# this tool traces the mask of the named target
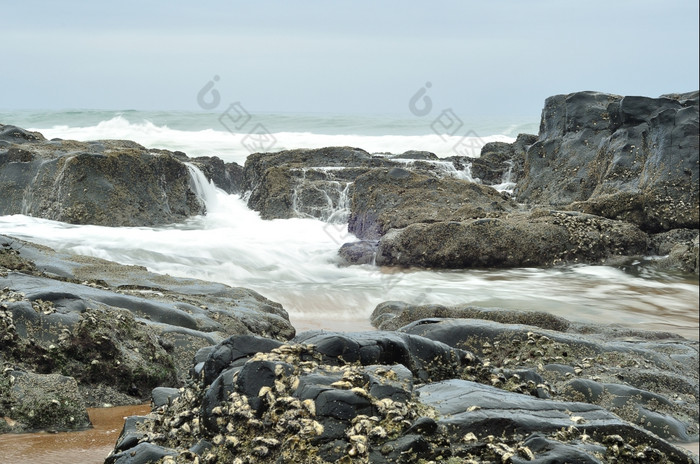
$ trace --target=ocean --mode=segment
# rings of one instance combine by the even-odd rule
[[[635,328],[665,330],[698,340],[698,281],[696,276],[657,270],[652,264],[657,257],[646,257],[619,267],[574,265],[550,268],[488,269],[451,271],[383,268],[369,265],[343,266],[336,255],[341,243],[356,240],[347,230],[347,224],[306,218],[264,221],[237,195],[228,195],[202,179],[195,169],[191,174],[200,181],[198,193],[207,205],[208,215],[191,218],[183,223],[157,227],[121,227],[79,226],[20,215],[0,216],[0,232],[59,249],[145,267],[154,272],[203,279],[253,289],[284,306],[297,330],[316,328],[347,330],[371,328],[367,319],[378,303],[394,299],[415,303],[468,304],[477,306],[546,311],[576,321]],[[26,111],[0,112],[0,122],[42,132],[45,137],[80,140],[129,139],[148,147],[182,151],[191,156],[217,155],[227,162],[242,163],[255,148],[277,151],[283,149],[334,146],[360,147],[372,153],[399,153],[409,150],[430,150],[442,158],[472,150],[475,157],[483,143],[495,141],[512,142],[519,133],[538,133],[539,121],[490,118],[468,118],[445,111],[432,117],[377,115],[278,114],[253,114],[241,106],[220,113],[149,111]]]

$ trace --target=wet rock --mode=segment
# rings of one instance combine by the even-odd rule
[[[162,150],[149,150],[133,142],[114,140],[83,142],[57,140],[47,141],[40,135],[3,125],[4,141],[13,141],[0,147],[0,187],[4,193],[0,200],[0,214],[23,214],[77,224],[93,224],[111,226],[139,226],[163,224],[180,221],[190,216],[203,213],[204,209],[191,187],[187,167],[170,152]]]
[[[160,461],[162,459],[168,456],[175,456],[178,454],[174,450],[143,442],[130,449],[117,453],[111,455],[105,460],[105,464],[147,464]]]
[[[234,162],[227,163],[215,156],[205,156],[188,159],[184,160],[190,162],[199,168],[208,179],[209,179],[219,188],[230,194],[240,194],[244,192],[244,176],[243,167]]]
[[[370,240],[378,239],[392,228],[402,228],[414,223],[432,223],[440,221],[455,221],[493,216],[498,216],[513,209],[514,205],[492,188],[452,177],[441,177],[429,172],[415,172],[399,168],[394,168],[386,170],[378,169],[357,178],[354,185],[348,231],[363,239]]]
[[[352,183],[356,177],[372,168],[392,164],[385,157],[373,156],[361,149],[348,147],[329,147],[318,149],[306,149],[288,150],[275,153],[258,153],[250,155],[246,160],[244,169],[245,189],[250,192],[248,207],[261,212],[261,217],[265,219],[300,217],[313,217],[332,222],[345,221],[347,217],[347,206],[351,193]]]
[[[527,148],[537,140],[537,136],[528,134],[519,134],[514,143],[496,142],[491,142],[484,145],[479,158],[475,158],[471,160],[471,172],[473,177],[478,179],[483,183],[487,185],[500,184],[507,181],[516,182],[522,177]]]
[[[618,333],[601,330],[595,332],[588,326],[571,325],[567,332],[547,330],[528,325],[504,324],[478,319],[422,319],[409,324],[400,331],[442,341],[451,346],[472,351],[494,368],[487,381],[500,388],[538,396],[537,388],[545,384],[547,393],[555,400],[582,401],[602,406],[626,420],[645,428],[669,440],[692,441],[698,436],[698,373],[687,368],[698,360],[698,343],[663,334],[637,332],[626,341]],[[516,369],[522,368],[533,369],[545,382]],[[649,340],[639,339],[640,335],[647,336]]]
[[[0,355],[6,365],[33,375],[62,373],[76,383],[82,405],[92,406],[132,404],[147,400],[153,388],[153,402],[157,407],[172,401],[178,391],[166,388],[182,385],[192,367],[190,361],[200,348],[225,340],[231,333],[264,335],[284,340],[291,338],[295,333],[282,306],[247,289],[153,274],[141,267],[120,265],[99,259],[75,256],[0,235],[0,343]],[[246,337],[253,352],[261,351],[263,346],[280,344],[265,338],[258,345]],[[42,425],[46,428],[64,428],[63,418],[45,415],[56,423]],[[4,411],[11,422],[24,423],[17,410]],[[50,389],[36,391],[44,394],[43,402],[55,399]],[[0,395],[10,395],[9,384],[0,387]],[[76,424],[80,423],[78,415],[74,414]]]
[[[695,462],[689,454],[637,426],[623,420],[602,407],[590,403],[537,398],[534,394],[482,384],[492,375],[501,375],[510,381],[547,382],[531,369],[494,369],[472,357],[469,363],[460,362],[466,352],[454,348],[446,357],[444,344],[387,332],[341,334],[316,332],[301,334],[291,342],[257,354],[248,354],[224,366],[214,383],[207,385],[203,377],[193,379],[175,401],[154,411],[139,426],[143,441],[177,453],[184,459],[205,439],[207,447],[199,455],[203,461],[254,463],[293,462],[361,462],[384,463],[425,461],[543,463]],[[445,379],[435,382],[425,378],[414,360],[444,363]],[[224,384],[225,394],[210,394]],[[116,449],[108,460],[125,452]],[[207,351],[213,357],[217,347]]]
[[[346,243],[342,245],[338,252],[339,256],[346,262],[350,264],[373,264],[378,246],[378,241],[361,240],[363,241]]]
[[[498,308],[486,308],[464,305],[447,306],[436,304],[414,305],[399,301],[387,301],[377,305],[370,317],[370,323],[379,330],[396,330],[414,321],[429,318],[452,318],[481,319],[510,324],[524,324],[557,331],[566,331],[570,326],[569,321],[565,319],[549,313],[537,311],[528,311],[506,310]]]
[[[600,263],[614,256],[643,255],[647,249],[647,235],[632,224],[573,212],[549,211],[539,210],[529,214],[519,213],[496,218],[488,218],[460,221],[443,221],[430,224],[412,224],[401,229],[392,230],[380,239],[376,260],[376,264],[445,268],[549,266],[554,264],[575,262],[588,263]]]
[[[47,429],[53,431],[78,430],[87,428],[91,425],[85,403],[78,388],[78,384],[74,378],[57,374],[39,374],[6,368],[0,375],[0,416],[5,418],[2,422],[4,426],[2,432],[27,432]]]
[[[538,140],[528,148],[523,177],[516,190],[517,199],[531,203],[559,206],[571,204],[572,208],[592,214],[634,223],[647,232],[655,232],[679,228],[698,228],[698,91],[685,94],[653,98],[613,95],[594,92],[581,92],[551,97],[546,100]]]

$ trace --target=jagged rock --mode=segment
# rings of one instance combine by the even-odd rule
[[[146,399],[153,387],[180,386],[191,369],[190,360],[199,349],[225,339],[232,333],[258,334],[285,340],[293,337],[295,332],[281,306],[250,290],[194,280],[157,275],[137,266],[125,266],[94,258],[78,257],[0,235],[0,308],[0,355],[5,363],[29,373],[59,373],[70,375],[80,392],[79,398],[88,406],[137,403]],[[25,423],[17,415],[19,410],[6,409],[0,400],[0,417],[5,416],[12,421]],[[174,397],[171,389],[153,397],[156,404]],[[45,401],[56,399],[52,389],[43,391]],[[65,427],[58,417],[46,415],[59,422],[45,427]],[[0,382],[0,396],[9,394],[5,385]]]
[[[3,192],[0,202],[0,215],[23,214],[77,224],[93,224],[111,226],[139,226],[172,223],[204,212],[204,205],[200,203],[191,187],[187,167],[170,152],[163,150],[149,150],[133,142],[114,140],[83,142],[57,140],[47,141],[40,134],[27,132],[12,126],[2,126],[3,144],[0,148],[0,188]]]
[[[392,228],[402,228],[411,224],[496,216],[513,209],[514,205],[494,189],[468,181],[449,177],[439,177],[429,172],[415,172],[396,167],[389,169],[377,169],[359,177],[355,180],[348,231],[363,239],[370,240],[378,239]]]
[[[654,98],[612,95],[594,92],[581,92],[551,97],[546,100],[538,139],[527,151],[524,176],[515,192],[520,201],[557,206],[571,205],[574,209],[610,218],[632,222],[647,232],[655,232],[679,228],[699,228],[698,189],[698,164],[699,142],[698,91],[684,94]]]
[[[511,182],[517,182],[522,176],[527,148],[537,140],[537,136],[529,134],[519,134],[514,143],[496,142],[491,142],[484,145],[479,158],[475,158],[471,160],[471,172],[473,177],[478,179],[486,185],[502,184],[507,176]]]
[[[529,214],[524,213],[505,215],[499,218],[488,218],[457,222],[442,222],[414,224],[390,231],[380,239],[376,259],[377,265],[393,265],[448,268],[546,266],[566,262],[599,263],[610,257],[623,255],[644,255],[647,249],[648,236],[632,224],[579,213],[539,210]]]
[[[243,167],[234,162],[225,163],[219,158],[215,156],[203,156],[189,159],[190,162],[198,167],[204,174],[209,179],[219,188],[230,194],[239,194],[244,192],[244,176]]]
[[[183,458],[247,463],[303,462],[307,463],[354,462],[388,463],[425,461],[543,463],[694,462],[690,454],[595,404],[555,400],[523,390],[515,393],[515,382],[547,382],[531,369],[506,369],[488,367],[466,351],[400,333],[370,332],[347,334],[313,332],[300,334],[295,340],[256,354],[237,349],[229,364],[215,363],[220,373],[210,385],[203,375],[193,380],[176,400],[160,407],[130,427],[131,435],[124,433],[107,462],[136,448],[137,438],[163,452],[174,452]],[[195,362],[208,362],[225,344],[203,351]],[[502,389],[482,384],[491,377],[509,379]],[[245,347],[250,343],[232,337],[225,345]],[[437,366],[441,366],[433,382],[423,374]]]

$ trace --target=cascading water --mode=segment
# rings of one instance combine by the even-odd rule
[[[0,217],[0,232],[55,248],[129,264],[143,265],[155,272],[202,279],[251,288],[271,299],[282,303],[298,327],[320,326],[338,329],[351,323],[368,325],[368,316],[378,303],[389,300],[401,300],[413,303],[470,304],[479,306],[548,311],[574,320],[603,321],[636,327],[672,330],[697,340],[698,285],[693,282],[640,267],[634,273],[607,266],[575,266],[545,269],[471,270],[452,271],[410,270],[361,265],[346,266],[339,262],[337,251],[342,243],[358,240],[347,229],[347,223],[330,223],[310,218],[263,220],[237,195],[230,195],[212,185],[196,167],[190,168],[194,188],[207,206],[207,214],[194,217],[183,223],[159,227],[120,228],[70,224],[18,215]]]

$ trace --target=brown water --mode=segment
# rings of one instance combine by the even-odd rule
[[[10,434],[0,435],[0,463],[7,464],[102,464],[105,458],[113,448],[117,438],[122,429],[125,417],[133,415],[142,415],[150,412],[150,405],[138,405],[107,408],[88,408],[89,415],[94,427],[85,431],[75,432],[18,434]]]

